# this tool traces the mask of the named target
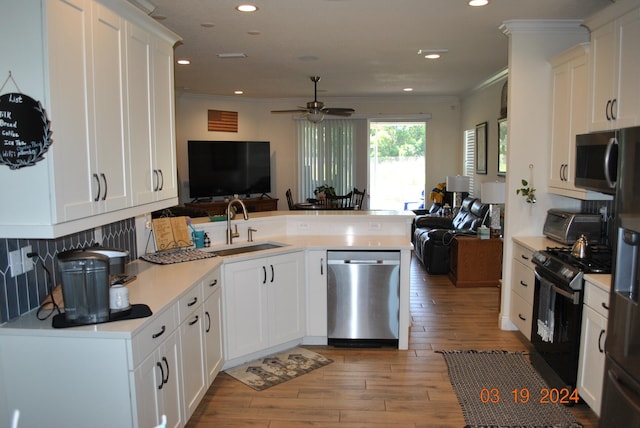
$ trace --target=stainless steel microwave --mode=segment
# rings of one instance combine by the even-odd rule
[[[574,183],[576,187],[608,194],[615,194],[615,188],[617,176],[618,140],[616,131],[605,131],[586,134],[580,134],[576,136],[575,178]]]

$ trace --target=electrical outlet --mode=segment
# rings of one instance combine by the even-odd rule
[[[23,270],[24,273],[28,272],[34,269],[34,263],[32,258],[27,256],[27,254],[32,252],[32,247],[33,246],[29,245],[22,248],[21,249],[21,254]]]
[[[21,251],[19,250],[14,250],[9,253],[9,264],[11,271],[11,277],[14,277],[23,273],[23,269]]]

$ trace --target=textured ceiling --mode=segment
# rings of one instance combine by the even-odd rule
[[[318,86],[320,97],[400,96],[406,86],[415,90],[405,96],[458,96],[507,67],[508,39],[499,28],[504,21],[514,19],[582,19],[610,4],[612,0],[492,0],[488,6],[480,8],[469,7],[466,0],[254,0],[260,10],[249,14],[235,11],[241,0],[148,0],[157,7],[150,16],[166,18],[159,21],[184,39],[175,49],[176,59],[187,58],[193,62],[187,66],[176,66],[176,86],[178,91],[217,95],[233,95],[233,90],[242,90],[247,98],[279,98],[302,97],[313,99],[313,85],[308,76],[317,75],[323,77]],[[429,48],[449,49],[439,61],[429,61],[417,54],[417,50]],[[247,59],[219,59],[217,53],[247,53]]]

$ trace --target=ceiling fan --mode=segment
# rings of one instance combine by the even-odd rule
[[[304,113],[307,118],[310,122],[319,123],[324,119],[324,115],[342,116],[349,117],[355,110],[351,108],[333,108],[325,107],[323,102],[317,101],[317,83],[321,78],[318,76],[311,76],[310,79],[314,84],[314,100],[306,103],[306,108],[300,107],[294,110],[280,110],[272,111],[272,113]]]

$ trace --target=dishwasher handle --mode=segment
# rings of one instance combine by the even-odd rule
[[[334,264],[332,265],[341,264],[364,265],[398,265],[400,264],[399,260],[391,260],[375,259],[367,260],[359,259],[355,260],[349,259],[343,260],[328,260],[328,264]]]

